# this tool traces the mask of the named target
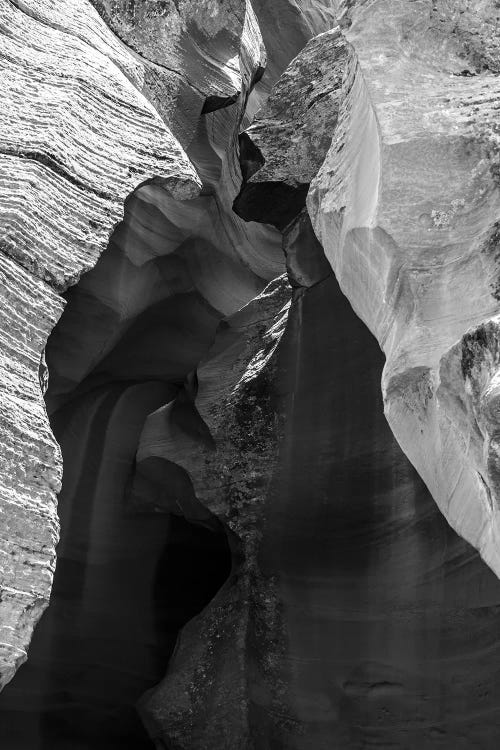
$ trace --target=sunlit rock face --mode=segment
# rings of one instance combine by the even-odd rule
[[[329,0],[276,0],[272,3],[261,0],[253,0],[252,5],[257,16],[267,55],[267,63],[262,80],[258,83],[255,99],[262,105],[270,91],[288,65],[302,50],[310,39],[321,33],[334,28],[337,24],[335,11]]]
[[[262,75],[265,63],[265,53],[259,29],[249,0],[225,0],[219,2],[180,0],[130,2],[126,0],[91,0],[113,31],[141,59],[144,66],[144,92],[176,134],[182,144],[187,148],[195,135],[198,119],[201,114],[231,105],[244,95],[244,89],[249,87],[251,76]]]
[[[309,193],[308,206],[315,229],[342,287],[356,311],[377,337],[387,357],[383,380],[385,414],[399,442],[417,468],[450,524],[479,550],[490,566],[500,573],[497,464],[498,460],[496,402],[496,316],[499,310],[497,280],[497,228],[499,205],[497,124],[494,105],[499,92],[497,23],[498,11],[494,3],[401,2],[396,5],[381,1],[373,3],[346,3],[341,21],[351,52],[339,122],[330,151]]]
[[[497,11],[491,2],[328,2],[321,0],[158,2],[16,0],[1,7],[5,77],[0,190],[3,306],[1,332],[5,397],[2,403],[2,524],[1,685],[12,678],[49,596],[60,520],[61,532],[51,604],[35,632],[29,658],[0,698],[0,739],[8,750],[186,750],[380,748],[496,748],[499,742],[498,643],[500,583],[478,554],[498,573],[496,531],[498,483],[498,174],[494,100],[498,73]]]
[[[13,748],[151,746],[132,706],[142,692],[162,678],[179,629],[210,600],[230,572],[227,537],[216,517],[199,529],[184,521],[169,521],[169,487],[177,487],[175,473],[162,474],[161,498],[144,489],[140,508],[131,494],[139,436],[149,414],[162,409],[180,392],[213,342],[218,322],[248,303],[284,266],[279,237],[271,228],[248,227],[229,210],[239,182],[237,155],[231,153],[250,88],[263,68],[263,48],[255,17],[246,3],[232,37],[239,74],[236,102],[227,116],[224,102],[210,100],[210,85],[199,94],[203,105],[192,117],[191,161],[147,99],[146,63],[121,45],[87,2],[73,2],[67,18],[54,3],[26,4],[5,8],[6,44],[15,44],[48,89],[33,88],[33,103],[23,89],[32,69],[19,63],[19,71],[9,72],[8,105],[19,121],[16,139],[6,145],[9,163],[40,171],[39,184],[31,180],[32,195],[15,197],[16,174],[5,180],[5,251],[15,257],[5,259],[6,383],[13,396],[4,407],[15,429],[8,426],[3,452],[17,478],[6,514],[4,553],[9,555],[9,565],[2,565],[2,620],[7,682],[25,656],[33,627],[47,603],[53,574],[58,527],[53,494],[60,488],[60,454],[46,421],[40,389],[46,387],[47,371],[41,350],[65,303],[57,296],[93,266],[111,238],[99,264],[65,294],[66,312],[46,347],[51,379],[45,401],[66,468],[58,505],[62,530],[52,608],[37,632],[28,664],[2,699],[3,741]],[[55,130],[52,135],[26,115],[36,108]],[[19,319],[10,317],[22,299]],[[149,484],[157,479],[153,468],[146,477]],[[42,107],[54,100],[53,111],[45,113]]]
[[[81,273],[94,265],[122,214],[125,197],[140,183],[154,179],[154,189],[184,198],[196,195],[201,187],[196,172],[174,137],[135,85],[141,71],[136,61],[125,51],[88,3],[74,2],[74,13],[62,14],[55,3],[1,3],[2,89],[0,163],[0,227],[2,303],[1,502],[2,595],[0,605],[0,686],[5,684],[25,657],[33,627],[48,602],[58,530],[55,495],[60,486],[61,466],[59,451],[49,429],[42,398],[47,372],[41,359],[44,344],[63,308],[62,300],[55,294],[78,280]]]

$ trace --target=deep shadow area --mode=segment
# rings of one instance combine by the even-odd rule
[[[52,599],[35,632],[26,662],[0,696],[0,747],[5,750],[141,750],[153,748],[134,707],[141,695],[163,678],[180,629],[209,603],[231,572],[231,554],[224,528],[214,519],[198,525],[183,519],[183,498],[192,504],[192,485],[179,483],[175,470],[161,455],[141,464],[143,483],[137,490],[138,449],[146,419],[156,411],[160,415],[193,375],[199,362],[209,349],[222,314],[196,287],[202,284],[196,258],[205,246],[186,246],[184,235],[158,208],[134,195],[127,204],[124,218],[96,266],[65,294],[67,305],[45,348],[50,380],[46,400],[51,426],[63,454],[64,478],[58,504],[61,531]],[[160,487],[148,473],[150,463],[161,478]],[[179,211],[190,212],[192,206],[179,206]],[[172,211],[172,200],[161,195]]]
[[[274,711],[263,708],[257,689],[253,707],[256,747],[270,741],[287,750],[365,750],[375,748],[406,750],[495,750],[500,740],[500,582],[472,547],[449,526],[426,487],[398,445],[384,417],[380,381],[384,358],[375,339],[355,314],[333,275],[309,289],[297,293],[280,347],[277,386],[283,398],[285,419],[278,469],[269,496],[266,527],[261,552],[262,569],[275,583],[284,625],[278,675],[272,680],[287,687],[279,696],[291,718],[286,725],[277,721]]]
[[[62,446],[66,476],[60,502],[62,532],[51,603],[36,630],[27,661],[0,697],[0,745],[7,750],[105,750],[123,749],[144,750],[153,748],[133,706],[142,693],[162,679],[179,631],[187,621],[203,609],[229,575],[231,562],[226,536],[190,523],[179,517],[155,513],[129,514],[126,508],[126,472],[118,469],[124,457],[123,445],[116,438],[113,422],[131,426],[130,404],[136,403],[140,387],[114,384],[101,389],[100,412],[92,418],[93,426],[87,433],[78,414],[78,403],[67,405],[63,415],[56,413],[52,419],[53,429]],[[68,434],[68,411],[81,429],[80,435]],[[89,413],[97,394],[86,395]]]

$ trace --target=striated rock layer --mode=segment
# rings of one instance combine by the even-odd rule
[[[477,548],[495,572],[500,573],[498,496],[497,387],[497,326],[498,302],[496,254],[499,199],[496,106],[500,82],[496,27],[499,15],[494,3],[402,2],[396,5],[380,0],[373,3],[341,3],[343,32],[352,50],[343,88],[343,103],[332,145],[308,195],[308,211],[345,295],[378,339],[386,355],[383,383],[385,413],[396,437],[420,473],[450,524]]]
[[[157,2],[4,0],[0,3],[3,94],[0,164],[2,398],[0,688],[12,678],[50,594],[59,521],[62,529],[51,605],[37,629],[27,662],[1,696],[0,739],[8,750],[150,748],[183,750],[368,748],[494,748],[498,746],[498,637],[500,593],[497,522],[500,462],[498,430],[498,147],[495,119],[499,66],[496,28],[500,18],[493,2],[320,0]]]
[[[198,370],[198,390],[172,404],[171,411],[146,422],[138,455],[144,464],[153,457],[174,461],[189,472],[197,498],[229,527],[234,562],[232,575],[208,608],[184,629],[163,682],[140,702],[140,712],[159,748],[317,748],[373,746],[407,748],[494,747],[498,741],[498,612],[500,584],[473,549],[450,529],[421,480],[399,449],[384,418],[380,385],[383,357],[374,339],[352,311],[331,272],[322,267],[307,286],[295,290],[292,302],[281,308],[286,287],[271,284],[263,294],[219,329],[214,346]],[[305,225],[295,229],[294,243],[309,260],[322,250]],[[252,325],[241,342],[236,331],[259,311],[260,340]],[[196,505],[184,508],[184,513],[196,513]]]

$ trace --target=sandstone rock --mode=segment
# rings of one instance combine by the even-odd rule
[[[309,287],[323,280],[333,272],[326,258],[322,247],[315,236],[308,213],[304,208],[295,221],[288,225],[283,235],[283,248],[289,280],[293,287]]]
[[[499,573],[497,529],[499,483],[498,150],[495,117],[498,82],[497,12],[492,2],[421,0],[328,3],[318,0],[264,2],[124,2],[71,0],[63,9],[53,1],[14,0],[0,7],[5,94],[0,163],[0,217],[2,221],[2,444],[2,568],[0,686],[13,677],[50,591],[58,527],[54,499],[60,483],[60,457],[40,398],[48,377],[42,350],[66,300],[67,307],[46,348],[50,375],[46,403],[66,465],[58,512],[63,526],[52,606],[37,630],[28,662],[2,696],[2,740],[9,750],[151,748],[131,705],[147,689],[139,709],[156,747],[201,750],[274,747],[294,750],[378,747],[471,749],[498,745],[496,657],[500,584],[472,548],[449,528],[384,422],[379,384],[383,362],[379,346],[347,302],[374,333],[387,358],[383,378],[384,408],[397,438],[451,523]],[[265,59],[257,17],[271,49],[269,73],[257,84]]]
[[[26,651],[35,625],[48,602],[53,574],[58,530],[55,496],[60,487],[61,462],[60,453],[49,427],[43,403],[39,371],[45,377],[45,367],[41,362],[41,354],[48,331],[54,326],[62,310],[60,299],[46,284],[30,275],[11,259],[1,256],[0,282],[2,295],[1,326],[1,366],[2,380],[0,408],[1,416],[0,438],[2,447],[0,465],[2,479],[0,493],[1,533],[0,656],[0,689],[12,678],[16,669],[26,658]]]
[[[363,747],[372,742],[384,747],[482,747],[496,740],[497,644],[499,582],[472,549],[450,529],[424,485],[398,447],[384,418],[380,381],[383,357],[375,340],[357,319],[332,274],[310,288],[296,290],[276,347],[265,365],[266,354],[250,359],[260,347],[258,331],[250,329],[242,340],[238,328],[259,310],[257,300],[219,329],[214,348],[199,369],[199,389],[191,411],[150,416],[141,437],[140,459],[145,463],[151,456],[179,463],[188,470],[198,497],[232,529],[233,573],[211,604],[184,629],[163,683],[141,701],[140,709],[150,733],[160,747],[199,748],[265,747],[302,748]],[[193,409],[210,429],[215,444],[209,445],[192,419]],[[274,284],[266,292],[268,309],[278,289]]]
[[[249,0],[225,0],[221,2],[194,2],[190,0],[159,2],[148,0],[138,3],[125,0],[91,0],[105,20],[123,42],[142,60],[144,67],[144,91],[184,146],[188,147],[195,134],[197,122],[200,115],[232,104],[244,95],[244,89],[251,81],[246,80],[245,57],[254,54],[256,41],[259,49],[259,67],[263,69],[265,64],[264,51],[257,24],[252,23],[253,10]]]
[[[257,100],[262,104],[269,92],[293,58],[299,54],[311,38],[336,26],[336,15],[331,3],[327,0],[276,0],[272,3],[261,0],[252,0],[252,5],[257,16],[267,54],[267,65],[262,79],[257,88]]]
[[[343,73],[347,57],[346,47],[341,31],[337,28],[313,38],[291,63],[272,91],[268,100],[250,127],[240,137],[240,161],[244,183],[234,203],[234,211],[247,220],[266,221],[282,229],[298,214],[304,205],[309,184],[318,171],[330,146],[332,135],[336,126]]]
[[[48,335],[62,309],[63,302],[54,292],[66,290],[95,264],[125,208],[124,222],[118,226],[98,271],[83,276],[82,284],[67,292],[69,325],[56,330],[66,354],[52,370],[47,404],[52,412],[75,398],[75,419],[59,419],[58,436],[66,455],[77,455],[73,431],[88,436],[88,418],[107,402],[102,391],[111,378],[130,378],[122,357],[128,358],[128,343],[141,340],[141,325],[151,326],[169,303],[175,341],[182,342],[191,324],[195,342],[185,356],[171,349],[173,370],[162,371],[169,354],[155,365],[162,378],[183,378],[210,345],[218,320],[248,302],[283,265],[273,258],[268,246],[252,254],[246,228],[235,216],[228,221],[214,196],[195,198],[201,186],[196,171],[174,136],[142,93],[151,98],[149,62],[119,42],[88,2],[74,0],[68,13],[52,2],[37,4],[27,1],[1,6],[6,79],[3,137],[2,249],[13,258],[2,261],[9,295],[19,296],[26,308],[19,320],[29,337],[25,347],[19,345],[27,336],[21,327],[16,344],[5,343],[5,433],[4,440],[6,504],[5,551],[10,564],[3,566],[1,621],[5,628],[2,650],[2,686],[25,657],[33,627],[47,603],[54,568],[58,521],[54,502],[61,471],[59,451],[48,428],[38,383],[40,356]],[[40,695],[54,683],[48,653],[58,650],[66,611],[64,600],[80,591],[68,592],[75,560],[82,566],[83,550],[94,540],[88,584],[89,609],[101,608],[110,573],[105,571],[101,585],[95,566],[114,565],[106,557],[119,554],[106,535],[116,520],[116,507],[98,509],[102,497],[119,497],[118,483],[112,495],[98,495],[94,522],[88,527],[84,505],[87,484],[79,478],[86,468],[75,466],[68,471],[60,512],[67,529],[60,546],[60,573],[53,613],[41,630],[31,664]],[[220,62],[200,54],[197,62],[221,82],[238,85],[242,100],[212,141],[219,150],[213,161],[219,163],[235,138],[249,88],[263,62],[261,38],[250,5],[244,3],[228,38],[223,19],[215,20],[210,32],[218,35]],[[163,521],[148,546],[152,570],[165,533]],[[124,382],[121,413],[132,425],[138,416],[128,415],[133,401]],[[61,641],[60,658],[69,668],[82,644],[65,651],[68,635]],[[96,618],[90,615],[80,623],[88,638],[96,638]],[[150,366],[142,365],[136,352],[136,377],[155,378]],[[28,690],[13,691],[13,710],[18,711]],[[3,331],[19,329],[7,306]],[[197,133],[200,109],[190,115],[189,127]],[[87,530],[102,526],[101,537],[89,540]],[[124,465],[129,453],[109,461],[109,466]],[[226,67],[228,44],[234,45],[235,59]],[[217,111],[201,115],[201,120],[215,119]],[[179,319],[176,303],[187,300]],[[135,409],[148,408],[139,395]],[[213,91],[207,83],[202,104]],[[36,424],[36,430],[22,431],[27,423]],[[82,679],[81,692],[89,691],[88,683]],[[185,31],[186,44],[197,44]],[[164,403],[171,398],[163,384]],[[199,4],[189,11],[199,17]],[[186,9],[184,21],[192,29]],[[210,271],[203,259],[211,257]]]
[[[93,266],[109,239],[110,230],[121,216],[124,199],[140,183],[154,177],[180,199],[199,193],[199,183],[195,172],[179,145],[144,98],[109,58],[72,34],[35,20],[9,3],[3,3],[1,10],[5,106],[2,110],[2,217],[2,249],[59,290],[75,283],[82,272]],[[90,22],[105,29],[97,14],[89,7]],[[26,212],[26,226],[20,226],[20,211]],[[29,251],[36,238],[38,250],[35,257]],[[116,54],[116,43],[108,30],[112,43],[112,57]],[[65,253],[65,245],[72,242],[71,254]],[[39,194],[44,194],[43,204],[39,203]]]
[[[498,152],[494,103],[499,91],[497,48],[493,30],[497,15],[492,3],[391,3],[380,1],[373,3],[345,3],[342,22],[351,53],[338,126],[330,151],[308,194],[308,207],[317,233],[345,294],[379,341],[387,357],[383,380],[385,412],[397,439],[425,481],[450,524],[478,549],[495,572],[500,572],[495,468],[497,451],[488,399],[494,397],[495,317],[498,313],[496,255],[496,228],[498,220]],[[457,368],[457,357],[467,364]],[[486,372],[494,379],[490,386]]]
[[[124,199],[141,183],[154,180],[150,189],[184,198],[195,195],[200,187],[196,172],[174,137],[133,83],[141,74],[136,62],[121,46],[87,2],[72,2],[74,13],[63,16],[54,3],[33,4],[4,2],[0,6],[3,104],[0,113],[0,245],[2,252],[2,460],[2,569],[0,619],[2,630],[0,685],[5,685],[24,658],[34,625],[47,605],[54,566],[58,524],[54,497],[60,486],[61,464],[58,449],[50,432],[40,388],[46,372],[40,361],[46,340],[62,310],[62,301],[55,293],[76,282],[82,273],[95,264],[123,210]]]
[[[194,498],[184,493],[170,499],[172,511],[203,522],[200,512],[202,506],[223,523],[227,531],[236,563],[233,574],[205,611],[184,629],[165,679],[159,686],[141,701],[141,712],[152,738],[164,745],[193,748],[222,747],[253,747],[254,733],[252,692],[258,687],[248,682],[253,662],[270,657],[269,641],[261,657],[249,643],[249,635],[257,628],[270,627],[263,613],[272,611],[272,587],[260,574],[257,555],[264,524],[264,508],[268,485],[276,459],[279,418],[274,390],[275,354],[285,327],[290,299],[290,288],[284,277],[280,277],[244,308],[221,324],[214,346],[198,369],[197,393],[188,412],[185,398],[167,413],[153,415],[146,421],[137,455],[139,467],[154,459],[174,463],[186,470],[193,486]]]

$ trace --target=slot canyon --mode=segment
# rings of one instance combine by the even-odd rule
[[[0,555],[0,747],[4,750],[466,750],[495,750],[500,742],[500,411],[500,315],[499,298],[500,144],[496,119],[500,86],[499,10],[494,0],[275,0],[66,0],[0,0],[0,286]]]

